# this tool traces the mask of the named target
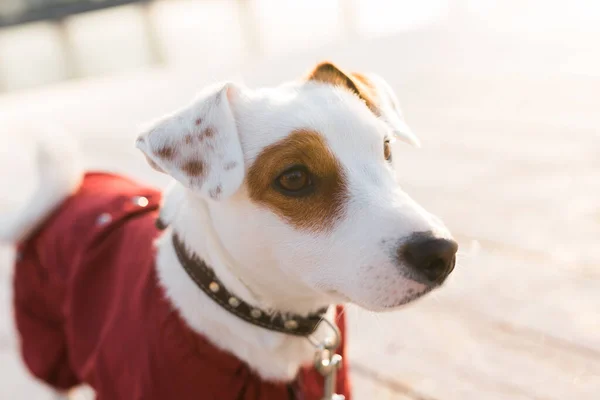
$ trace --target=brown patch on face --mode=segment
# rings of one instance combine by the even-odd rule
[[[166,146],[156,151],[157,156],[163,159],[167,160],[171,160],[174,158],[176,150],[172,147]]]
[[[308,130],[296,130],[286,138],[264,149],[259,155],[248,171],[247,181],[250,197],[253,201],[266,207],[283,218],[296,228],[316,232],[323,232],[331,229],[339,219],[343,217],[347,200],[347,185],[342,166],[329,149],[325,140],[319,133]],[[310,172],[313,186],[313,190],[308,194],[298,197],[286,195],[277,190],[273,185],[273,181],[282,173],[292,166],[302,166]]]
[[[315,67],[308,77],[308,80],[316,81],[329,84],[336,86],[347,88],[362,99],[370,110],[376,115],[380,116],[379,107],[379,101],[377,92],[375,87],[369,79],[360,73],[353,73],[347,74],[332,63],[328,62],[322,62]]]
[[[194,177],[198,177],[203,175],[204,169],[204,164],[202,161],[196,160],[190,160],[185,163],[181,168],[183,172],[184,172],[189,176]]]
[[[185,144],[190,145],[193,143],[193,135],[189,134],[186,134],[184,140],[185,140]]]
[[[196,127],[197,126],[201,124],[202,123],[202,119],[201,118],[197,118],[195,122]]]

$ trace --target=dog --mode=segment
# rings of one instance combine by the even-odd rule
[[[403,120],[396,95],[381,76],[344,71],[330,62],[322,62],[300,79],[273,88],[253,89],[231,82],[215,84],[203,90],[191,104],[150,124],[135,141],[151,167],[174,178],[165,194],[118,175],[85,171],[67,138],[55,133],[39,145],[39,184],[36,193],[21,211],[2,221],[2,238],[17,243],[15,278],[15,312],[24,361],[33,374],[60,391],[85,383],[93,388],[98,399],[321,399],[323,379],[313,365],[315,348],[311,342],[332,335],[336,323],[343,336],[338,352],[345,356],[345,326],[341,305],[351,303],[376,312],[394,310],[439,287],[454,268],[457,245],[442,221],[425,210],[400,189],[392,163],[396,138],[417,146],[419,141]],[[351,399],[346,358],[338,374],[336,390]]]

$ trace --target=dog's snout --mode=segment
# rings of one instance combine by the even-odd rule
[[[455,265],[456,259],[456,253],[458,249],[458,244],[452,240],[428,237],[419,237],[411,240],[402,247],[401,253],[401,257],[408,263],[410,267],[426,277],[431,282],[441,283],[452,271]]]

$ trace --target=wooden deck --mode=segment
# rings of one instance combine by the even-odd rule
[[[444,218],[461,243],[459,264],[446,287],[398,312],[376,315],[350,308],[350,355],[357,399],[442,400],[600,400],[600,73],[590,73],[600,60],[578,48],[529,45],[442,31],[433,31],[321,50],[314,53],[244,65],[242,71],[248,85],[271,84],[296,76],[324,56],[350,68],[375,70],[389,79],[403,103],[408,122],[423,140],[423,148],[418,150],[402,146],[396,163],[406,190],[429,209]],[[31,118],[60,117],[79,136],[91,167],[107,168],[162,185],[167,181],[153,173],[133,147],[137,124],[187,100],[203,83],[233,75],[239,68],[228,71],[149,71],[128,77],[66,84],[58,87],[0,98],[0,111],[16,119],[23,111]],[[46,399],[47,392],[28,378],[19,361],[10,316],[9,273],[10,249],[0,250],[0,367],[0,399]],[[580,62],[586,72],[574,72],[573,62]]]

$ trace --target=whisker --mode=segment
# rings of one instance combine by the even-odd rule
[[[428,294],[428,297],[432,299],[432,301],[434,301],[438,303],[440,303],[440,298],[437,292],[433,291]]]
[[[383,330],[383,327],[381,321],[381,316],[377,313],[372,311],[368,311],[368,314],[366,315],[373,316],[379,330]]]

